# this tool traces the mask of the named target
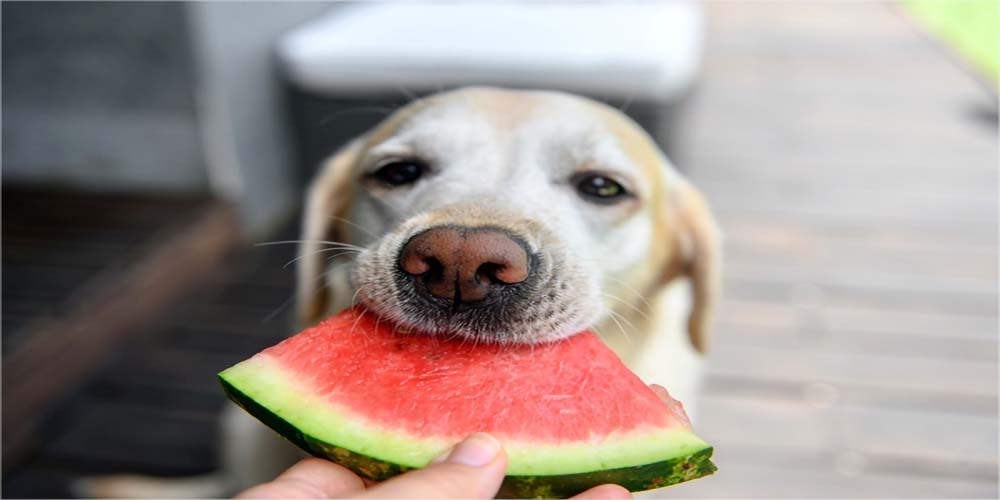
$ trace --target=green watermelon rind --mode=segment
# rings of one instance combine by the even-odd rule
[[[304,413],[297,413],[292,402],[308,401],[309,397],[291,384],[264,359],[259,355],[218,374],[224,391],[235,402],[255,417],[293,443],[315,456],[332,460],[371,480],[381,481],[425,464],[434,456],[448,448],[449,443],[443,440],[439,443],[423,443],[422,457],[409,454],[392,455],[392,443],[400,441],[389,436],[374,440],[382,449],[368,449],[356,442],[318,437],[320,427],[310,420],[318,411],[306,402]],[[596,485],[608,483],[619,484],[634,492],[668,486],[712,474],[716,469],[710,460],[712,448],[689,432],[673,433],[671,437],[681,439],[680,451],[672,450],[671,457],[642,464],[620,467],[603,463],[583,472],[559,472],[518,474],[514,456],[511,469],[501,488],[500,495],[510,497],[556,497],[573,495]],[[572,459],[563,461],[579,467],[580,457],[571,450],[565,451]],[[366,430],[358,429],[360,435]]]
[[[710,446],[692,454],[662,461],[636,466],[557,475],[511,475],[506,477],[500,489],[499,496],[507,498],[566,497],[574,495],[598,485],[609,483],[618,484],[632,491],[642,491],[664,487],[688,481],[712,474],[717,469],[710,460],[713,450]],[[297,446],[315,456],[331,460],[370,480],[383,481],[414,468],[380,460],[318,439],[302,431],[269,409],[260,404],[220,377],[226,394],[242,408]]]

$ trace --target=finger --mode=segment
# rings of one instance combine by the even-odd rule
[[[478,433],[471,436],[425,468],[409,472],[380,484],[367,491],[363,498],[424,498],[447,499],[486,499],[493,498],[503,480],[507,463],[506,455],[498,442],[488,434]]]
[[[572,497],[572,499],[585,500],[624,500],[633,498],[632,494],[624,487],[614,484],[605,484],[587,490]]]
[[[286,499],[333,498],[360,493],[365,490],[365,485],[359,477],[347,469],[328,461],[316,458],[306,458],[294,465],[272,481],[249,489],[239,494],[234,498]]]

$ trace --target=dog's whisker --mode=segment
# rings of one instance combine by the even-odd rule
[[[420,100],[420,97],[415,93],[403,86],[397,84],[397,88],[409,98],[409,102],[406,104],[410,104]]]
[[[626,113],[632,104],[637,94],[633,93],[630,94],[622,105],[618,107],[619,112]]]
[[[278,241],[274,241],[256,243],[252,246],[256,247],[289,244],[317,243],[326,245],[327,246],[342,246],[346,248],[351,248],[359,250],[364,250],[364,248],[360,246],[342,242],[326,240],[282,240]]]
[[[622,324],[616,317],[617,316],[614,312],[609,310],[609,318],[612,319],[619,328],[619,329],[626,341],[629,345],[634,347],[632,340],[628,334],[625,330],[624,326]]]
[[[348,335],[354,335],[358,325],[360,321],[363,316],[363,314],[358,314],[354,322],[353,323]],[[367,331],[363,330],[361,334],[366,336],[368,335]]]
[[[366,69],[348,68],[338,68],[338,71],[343,72],[347,72],[369,76],[373,76],[390,81],[397,79],[398,74],[388,71],[370,70]],[[398,84],[392,84],[393,88],[400,94],[411,102],[419,100],[416,94],[402,85]]]
[[[252,244],[256,247],[267,246],[279,245],[288,244],[294,244],[309,243],[318,242],[322,243],[322,240],[276,240],[278,241],[260,242]]]
[[[644,319],[649,320],[649,316],[643,311],[632,303],[625,300],[621,298],[606,292],[602,292],[602,295],[606,298],[618,301],[620,303],[628,307],[644,318]]]
[[[579,255],[574,258],[577,260],[586,262],[605,263],[621,263],[620,259],[603,259],[598,257],[588,256],[579,256]]]
[[[361,291],[361,287],[359,287],[355,292],[352,297],[351,302],[351,307],[356,306],[358,297]]]
[[[284,300],[279,306],[262,318],[261,323],[266,323],[270,321],[277,316],[287,308],[294,300],[295,300],[296,296],[293,292],[290,297]]]
[[[607,276],[607,279],[611,280],[621,285],[629,291],[633,293],[636,297],[643,302],[646,307],[652,309],[651,303],[645,298],[643,294],[638,291],[633,287],[623,280],[612,276]]]
[[[623,315],[615,312],[611,310],[608,310],[609,314],[616,317],[622,321],[633,331],[637,330],[634,324]]]
[[[329,218],[332,220],[342,222],[347,224],[363,232],[367,235],[377,240],[378,236],[368,229],[346,218],[334,215],[330,215]]]
[[[600,337],[606,339],[609,337],[605,330],[600,329],[595,325],[591,325],[590,329],[597,333]],[[620,324],[618,326],[621,333],[631,346],[632,344],[630,337],[625,333]]]
[[[377,315],[376,320],[376,322],[374,330],[377,331],[381,321],[382,321],[382,317],[381,315]]]
[[[264,317],[261,321],[261,323],[267,323],[276,317],[290,306],[297,298],[297,293],[293,292],[288,299],[286,299],[276,308]],[[315,286],[321,284],[324,278],[322,274],[314,278],[313,283],[314,284],[313,288],[315,289],[312,293],[310,299],[319,294],[322,289],[322,286]]]
[[[367,312],[368,311],[362,311],[362,313],[357,315],[355,320],[352,325],[349,335],[353,335],[360,321]],[[357,292],[360,292],[363,286],[358,286],[358,290],[355,294],[355,298],[357,296]],[[365,331],[362,333],[367,336],[369,334]]]
[[[340,251],[331,257],[327,258],[327,262],[335,258],[342,255],[354,253],[361,253],[361,250],[351,248],[335,247],[330,248],[326,248],[303,254],[292,259],[285,263],[282,267],[284,269],[296,262],[305,258],[319,254],[329,252]]]
[[[598,336],[602,338],[606,338],[606,336],[604,332],[599,329],[598,329],[596,325],[592,325],[589,330],[591,330],[598,334]]]
[[[337,258],[338,257],[345,255],[354,254],[359,254],[362,252],[355,250],[346,250],[339,253],[338,253],[326,258],[326,261],[329,262]]]

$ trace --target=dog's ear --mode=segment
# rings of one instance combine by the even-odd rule
[[[356,139],[343,147],[331,157],[325,161],[318,175],[313,181],[307,194],[304,210],[302,234],[297,263],[297,284],[296,297],[299,326],[311,325],[323,317],[331,300],[330,291],[326,278],[326,254],[320,251],[325,247],[324,241],[340,241],[344,236],[343,226],[352,201],[354,167],[361,149],[362,139]]]
[[[674,236],[672,257],[661,279],[661,286],[680,276],[686,276],[690,281],[692,296],[691,310],[688,320],[688,333],[693,347],[703,355],[708,349],[713,309],[720,293],[721,239],[717,224],[702,194],[686,181],[681,181],[672,191],[669,209],[674,228],[672,232]]]

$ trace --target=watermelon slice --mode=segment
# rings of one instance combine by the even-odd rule
[[[667,405],[620,361],[594,334],[587,332],[550,344],[501,346],[402,332],[359,307],[344,311],[220,373],[222,384],[230,398],[273,429],[311,454],[338,462],[370,480],[383,480],[410,469],[421,467],[468,435],[478,431],[489,432],[502,442],[510,460],[501,495],[518,497],[569,496],[600,484],[617,483],[633,491],[662,487],[710,474],[716,469],[710,460],[712,448],[692,433],[683,408],[675,401]]]

